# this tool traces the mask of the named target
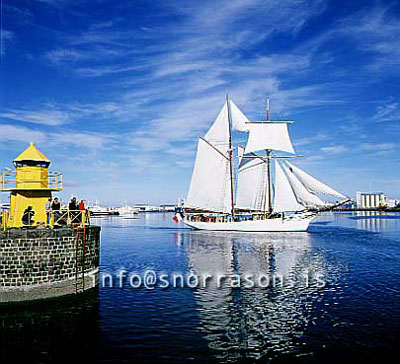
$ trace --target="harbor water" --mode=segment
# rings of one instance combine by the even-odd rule
[[[56,363],[82,360],[93,363],[195,363],[325,363],[332,362],[351,363],[372,360],[385,362],[399,353],[400,331],[400,214],[392,213],[326,213],[313,222],[308,233],[219,233],[192,231],[172,221],[172,214],[152,213],[142,214],[135,218],[110,217],[96,220],[102,227],[100,271],[116,278],[121,270],[127,272],[123,284],[114,280],[114,285],[100,284],[99,288],[81,295],[15,305],[0,305],[0,363]],[[167,276],[209,274],[212,278],[208,285],[167,287],[130,285],[129,275],[134,273],[139,277],[150,271]],[[231,277],[244,275],[285,277],[285,284],[232,287],[228,282]],[[222,274],[229,278],[218,286],[214,276]]]

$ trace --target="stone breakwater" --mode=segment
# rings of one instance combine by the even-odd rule
[[[28,301],[78,293],[98,285],[98,277],[100,246],[100,226],[90,226],[85,228],[85,239],[83,239],[83,230],[79,234],[76,229],[66,228],[54,229],[16,230],[0,231],[0,302]]]

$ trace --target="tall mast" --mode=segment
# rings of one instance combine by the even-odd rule
[[[230,108],[228,94],[226,94],[226,99],[228,116],[229,134],[229,155],[230,173],[231,193],[231,211],[233,219],[234,217],[234,190],[233,185],[234,187],[233,178],[233,168],[232,157],[233,153],[232,148],[232,125],[231,121]]]
[[[270,215],[272,212],[272,205],[271,186],[271,168],[270,164],[271,156],[270,158],[271,152],[272,151],[268,150],[266,151],[267,165],[267,188],[268,206],[268,211]]]
[[[267,167],[267,188],[266,195],[267,195],[265,200],[268,199],[268,213],[271,214],[272,212],[272,207],[271,186],[271,171],[270,160],[271,150],[267,149],[266,151]],[[266,109],[266,120],[268,123],[269,119],[269,98],[267,98]],[[266,212],[265,203],[264,204],[264,212]]]

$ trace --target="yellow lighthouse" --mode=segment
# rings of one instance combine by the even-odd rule
[[[33,142],[29,147],[14,160],[15,171],[5,171],[0,176],[0,191],[10,191],[10,212],[8,222],[8,227],[23,227],[22,218],[25,210],[30,206],[34,213],[33,217],[34,225],[46,224],[47,220],[46,209],[46,202],[52,195],[52,191],[62,191],[62,174],[48,171],[50,160],[45,157],[35,146]]]

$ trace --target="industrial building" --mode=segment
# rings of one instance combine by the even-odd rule
[[[371,208],[386,207],[388,204],[388,199],[387,197],[384,193],[380,192],[357,192],[356,197],[357,207],[360,208],[367,208],[365,209]]]

